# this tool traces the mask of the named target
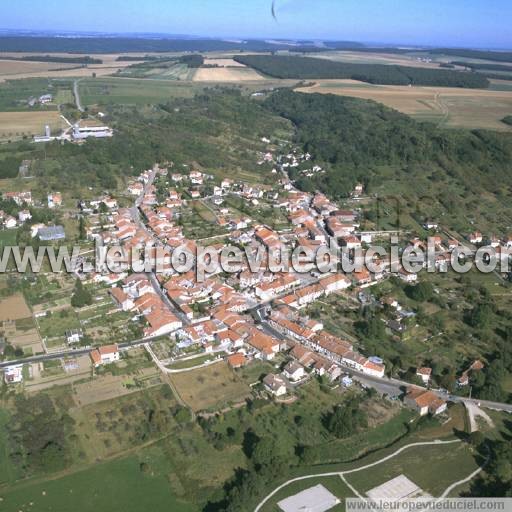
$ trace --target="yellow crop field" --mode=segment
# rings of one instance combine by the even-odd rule
[[[33,112],[0,112],[0,138],[16,138],[24,135],[28,136],[35,135],[43,135],[46,124],[50,126],[52,130],[60,130],[63,126],[64,122],[57,111],[35,111]]]
[[[193,81],[206,82],[210,81],[213,82],[240,82],[264,80],[264,77],[251,68],[245,67],[215,67],[213,68],[199,68],[196,72],[193,78]]]
[[[245,65],[236,61],[232,58],[206,58],[204,63],[207,65],[212,65],[222,67],[246,67]]]
[[[512,91],[452,88],[446,87],[418,87],[373,85],[351,80],[320,80],[309,86],[295,89],[300,92],[311,93],[333,94],[373,100],[411,116],[419,120],[426,120],[438,123],[440,126],[472,128],[485,128],[499,130],[511,130],[501,120],[507,112],[512,112]]]

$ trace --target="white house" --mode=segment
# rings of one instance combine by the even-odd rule
[[[283,371],[284,376],[291,381],[295,382],[300,380],[304,378],[305,372],[303,366],[295,361],[290,361],[285,367]]]
[[[417,388],[414,388],[409,390],[404,399],[404,403],[418,412],[422,416],[427,414],[436,415],[445,411],[447,407],[447,403],[432,392]]]
[[[77,343],[79,343],[81,339],[82,339],[84,335],[82,330],[80,329],[72,329],[65,332],[66,340],[68,344],[69,345]]]
[[[11,384],[18,383],[23,381],[23,375],[22,373],[23,365],[13,365],[4,368],[4,379],[7,384]]]
[[[61,193],[57,192],[53,193],[48,194],[47,199],[48,208],[52,209],[58,207],[62,206],[62,197]]]
[[[13,229],[17,227],[17,221],[14,217],[10,216],[7,216],[4,222],[5,229]]]
[[[483,239],[482,233],[478,231],[475,232],[470,234],[468,238],[469,242],[473,244],[478,244],[482,243]]]
[[[93,350],[90,354],[93,362],[94,367],[98,367],[105,364],[110,364],[120,360],[120,355],[117,344],[102,346]]]
[[[134,303],[131,297],[121,289],[116,287],[111,289],[109,291],[113,298],[120,308],[124,311],[128,311],[134,308]]]
[[[428,384],[430,380],[432,371],[432,368],[424,367],[422,367],[417,369],[416,374],[417,377],[421,378],[424,384]]]
[[[414,283],[416,282],[418,278],[417,274],[413,272],[409,272],[402,268],[399,271],[399,276],[401,280],[406,282],[409,283]]]
[[[273,374],[268,374],[263,380],[264,388],[275,396],[281,396],[286,394],[286,384],[284,380],[280,376]]]
[[[324,289],[326,295],[342,290],[349,288],[351,284],[350,280],[344,275],[340,274],[335,274],[320,280],[320,284]]]
[[[380,378],[384,377],[385,367],[383,364],[380,364],[369,360],[364,363],[364,364],[362,368],[363,373],[367,374],[368,375]]]
[[[18,218],[21,223],[23,223],[27,221],[28,220],[32,219],[32,216],[29,210],[21,210],[18,215]]]

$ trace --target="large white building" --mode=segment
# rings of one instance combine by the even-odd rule
[[[73,128],[73,139],[78,140],[85,139],[89,137],[102,138],[109,137],[113,137],[113,130],[106,126],[96,126],[80,127],[77,123]]]

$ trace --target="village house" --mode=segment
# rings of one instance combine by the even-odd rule
[[[47,202],[48,208],[53,209],[61,206],[62,204],[62,196],[60,192],[56,192],[48,194],[47,198]]]
[[[6,384],[14,384],[19,383],[23,381],[23,365],[19,364],[21,365],[16,365],[8,366],[4,368],[4,380]]]
[[[19,222],[22,223],[23,223],[33,218],[29,210],[21,210],[18,215]]]
[[[174,172],[171,176],[171,180],[176,183],[179,183],[183,181],[185,177],[183,174],[175,173]]]
[[[430,381],[432,372],[432,368],[426,367],[421,367],[416,370],[416,376],[420,378],[426,386],[427,385],[428,385]]]
[[[469,242],[473,244],[478,244],[482,243],[483,239],[483,236],[481,232],[477,231],[472,233],[468,236],[468,238]]]
[[[108,345],[99,347],[91,351],[90,356],[92,360],[94,367],[98,367],[105,364],[110,364],[120,360],[120,355],[119,350],[117,344]]]
[[[26,205],[32,206],[33,204],[31,191],[25,191],[21,192],[7,192],[3,194],[3,200],[12,200],[19,206],[23,206],[25,202]]]
[[[360,197],[363,193],[364,192],[364,188],[363,184],[359,183],[357,184],[356,184],[353,191],[351,195],[354,197]]]
[[[66,340],[69,346],[70,345],[75,344],[80,342],[84,335],[83,331],[80,329],[70,329],[72,330],[67,330],[65,333]]]
[[[438,397],[434,392],[425,390],[418,388],[410,388],[408,391],[404,399],[404,403],[418,412],[422,416],[427,415],[425,414],[437,415],[443,412],[447,409],[447,403]]]
[[[352,250],[359,249],[362,247],[361,242],[358,238],[352,235],[345,235],[347,236],[342,236],[340,241],[342,246],[346,247],[348,250]]]
[[[134,308],[134,303],[131,297],[120,288],[116,287],[110,289],[109,292],[117,305],[124,311],[128,311]]]
[[[276,354],[280,351],[281,345],[279,341],[272,337],[255,328],[252,328],[246,341],[256,352],[256,357],[265,361],[273,360]]]
[[[246,356],[242,353],[237,353],[229,356],[227,360],[229,366],[234,369],[240,368],[246,365],[247,364],[247,360]]]
[[[201,185],[202,185],[204,181],[204,177],[202,173],[198,171],[192,171],[189,176],[190,179],[192,184]]]
[[[363,365],[362,369],[363,373],[374,377],[383,378],[385,374],[385,366],[381,363],[376,362],[371,360],[367,360]]]
[[[335,274],[324,278],[320,280],[319,284],[324,290],[326,297],[332,293],[346,289],[350,287],[351,283],[349,279],[344,275],[342,274]]]
[[[348,236],[355,231],[355,225],[348,223],[343,222],[337,217],[330,216],[326,221],[326,228],[329,233],[333,236],[338,238],[341,237]]]
[[[275,279],[271,282],[264,283],[258,284],[255,288],[255,292],[256,296],[265,301],[273,298],[281,293],[286,291],[300,283],[300,280],[290,274],[281,274]]]
[[[287,391],[286,384],[284,380],[280,376],[273,374],[268,374],[263,380],[263,384],[266,390],[272,394],[277,397],[285,395]]]
[[[365,268],[364,268],[359,271],[352,274],[353,281],[355,286],[364,287],[370,285],[372,281],[372,278],[370,272]]]
[[[343,355],[342,360],[343,364],[350,367],[357,371],[363,371],[364,366],[368,362],[366,358],[357,352],[353,351],[348,351]]]
[[[4,220],[4,225],[6,229],[13,229],[17,227],[17,219],[11,216],[7,216]]]
[[[296,382],[302,380],[305,376],[304,367],[295,361],[291,361],[283,368],[283,375],[292,382]]]
[[[400,268],[398,275],[401,280],[407,283],[414,283],[417,281],[418,277],[417,273],[413,272],[409,272],[404,269],[405,268]]]
[[[128,193],[135,196],[139,196],[144,190],[144,186],[142,183],[138,182],[134,182],[128,186]]]

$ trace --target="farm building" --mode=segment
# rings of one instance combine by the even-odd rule
[[[340,500],[323,486],[320,484],[303,491],[293,496],[291,496],[277,503],[280,510],[284,512],[299,512],[303,511],[320,512],[324,512],[334,507],[340,503]]]

